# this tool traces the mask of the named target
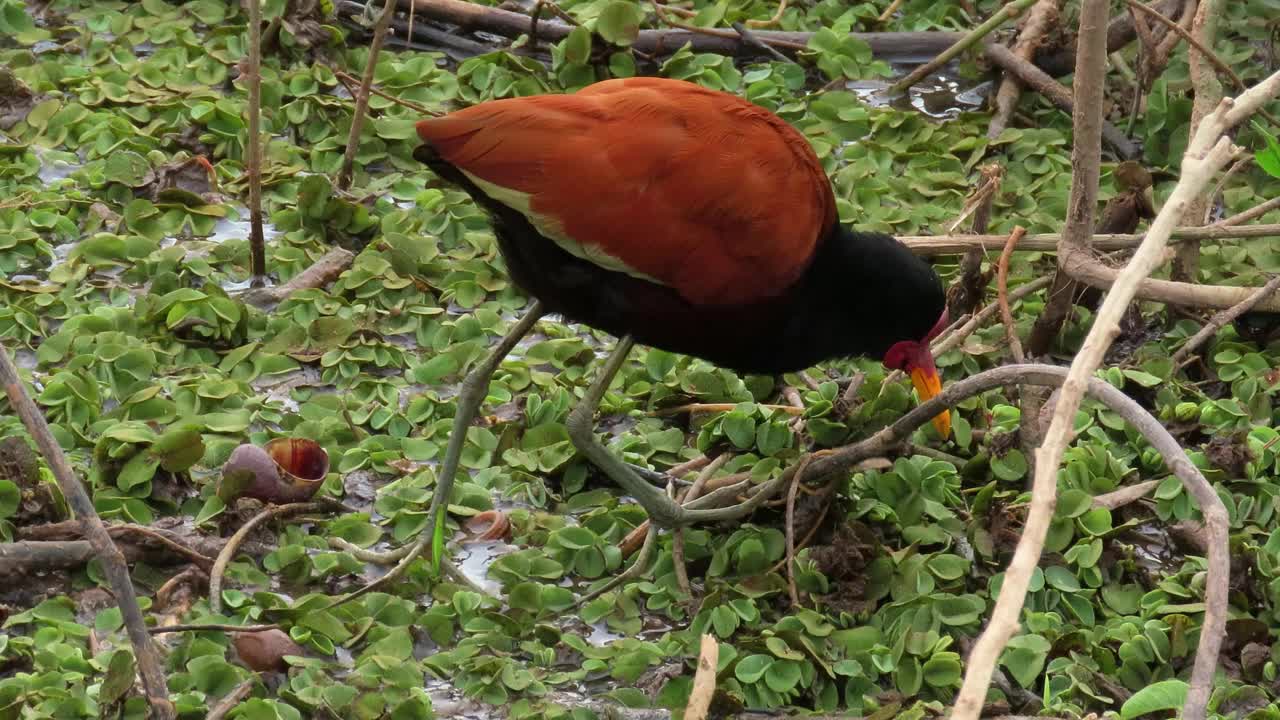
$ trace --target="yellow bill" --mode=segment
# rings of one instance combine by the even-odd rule
[[[941,383],[940,376],[930,357],[927,365],[922,362],[911,368],[910,377],[919,397],[919,401],[923,403],[941,393]],[[932,419],[933,425],[943,439],[949,438],[951,421],[948,410],[944,410]]]

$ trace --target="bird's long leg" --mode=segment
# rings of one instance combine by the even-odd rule
[[[567,427],[572,443],[583,455],[644,507],[654,525],[664,527],[675,527],[686,522],[685,511],[662,491],[637,474],[631,466],[613,454],[596,439],[593,426],[593,417],[604,394],[634,345],[633,339],[629,335],[620,339],[594,382],[568,418]]]
[[[486,394],[491,377],[506,356],[546,312],[542,302],[535,300],[523,316],[516,322],[485,359],[473,368],[464,379],[456,399],[454,422],[428,514],[429,519],[423,535],[430,534],[433,539],[433,561],[438,563],[442,542],[445,516],[467,431],[473,421]]]

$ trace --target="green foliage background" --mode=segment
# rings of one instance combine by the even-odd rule
[[[795,567],[807,608],[787,601],[781,511],[762,511],[744,524],[687,530],[684,552],[702,593],[691,606],[677,588],[668,534],[646,576],[577,609],[574,598],[625,567],[619,544],[644,518],[574,452],[563,423],[611,339],[588,329],[546,320],[499,370],[486,398],[490,422],[469,430],[453,521],[501,506],[513,521],[512,546],[477,550],[463,563],[497,595],[490,598],[416,568],[402,584],[328,612],[327,599],[372,577],[370,568],[331,539],[377,550],[421,531],[460,378],[528,302],[507,280],[487,221],[467,198],[412,160],[414,113],[373,96],[350,193],[333,189],[354,105],[331,68],[359,74],[368,55],[322,4],[305,16],[281,0],[264,4],[276,26],[262,81],[269,268],[283,283],[337,244],[359,252],[354,265],[328,289],[298,292],[268,311],[244,300],[249,258],[243,204],[245,18],[236,2],[52,2],[37,21],[20,0],[0,0],[0,60],[35,96],[0,98],[20,118],[0,133],[0,333],[108,521],[150,524],[175,518],[217,533],[243,520],[213,493],[219,467],[237,444],[293,435],[320,441],[334,462],[323,491],[359,511],[280,527],[274,551],[230,565],[220,618],[202,598],[174,615],[182,621],[282,622],[309,653],[279,686],[261,686],[231,717],[431,717],[432,697],[465,696],[524,718],[586,717],[585,697],[637,706],[684,707],[701,632],[720,639],[719,686],[729,704],[915,717],[941,712],[960,685],[963,647],[982,628],[1025,509],[1027,460],[1011,440],[1019,409],[1000,391],[966,401],[945,444],[924,428],[914,440],[962,459],[959,464],[916,454],[841,479],[828,523]],[[1058,230],[1070,183],[1070,119],[1034,96],[1023,99],[1015,127],[986,140],[987,114],[958,102],[939,119],[906,104],[870,105],[853,92],[817,90],[831,79],[882,80],[895,71],[846,33],[874,29],[886,3],[801,2],[782,13],[780,28],[818,31],[800,64],[747,62],[682,49],[651,67],[625,47],[651,11],[617,0],[562,3],[585,26],[551,49],[551,66],[504,50],[456,62],[438,53],[390,49],[379,58],[374,81],[386,93],[439,110],[501,97],[572,90],[603,78],[649,71],[739,93],[779,114],[807,134],[833,180],[843,221],[900,234],[940,234],[960,214],[983,159],[1003,157],[1007,177],[994,205],[991,232]],[[1198,519],[1192,502],[1152,450],[1114,415],[1085,402],[1061,478],[1057,514],[1018,635],[1003,656],[1004,691],[1062,717],[1109,711],[1128,717],[1179,705],[1203,610],[1204,559],[1171,541],[1165,527]],[[1199,324],[1190,318],[1166,322],[1149,308],[1142,342],[1103,375],[1174,425],[1232,513],[1233,613],[1214,709],[1224,717],[1275,718],[1280,582],[1275,394],[1280,346],[1245,341],[1228,327],[1208,351],[1202,377],[1171,366],[1168,356]],[[634,354],[601,406],[613,450],[662,471],[714,447],[737,453],[723,470],[765,479],[795,460],[807,442],[824,448],[862,437],[904,413],[915,401],[873,361],[841,361],[813,370],[814,388],[791,376],[806,405],[804,439],[776,409],[773,379],[737,375],[692,359],[646,348]],[[143,716],[118,612],[81,602],[102,577],[93,564],[33,607],[0,607],[0,718]],[[171,691],[183,717],[199,717],[250,673],[235,663],[222,632],[164,635]],[[1190,112],[1185,50],[1181,47],[1135,126],[1163,195],[1175,177]],[[1218,50],[1248,83],[1275,69],[1276,0],[1227,3]],[[1202,281],[1256,286],[1280,267],[1274,237],[1203,247]],[[977,24],[961,2],[905,1],[889,30],[963,30]],[[938,361],[950,380],[1004,361],[1003,329],[990,326]],[[1239,212],[1278,192],[1265,155],[1224,187],[1225,206]],[[776,8],[759,0],[697,1],[695,24],[770,18]],[[1161,482],[1150,502],[1115,512],[1091,507],[1091,497],[1148,478]],[[0,479],[0,537],[14,538],[28,490]],[[689,401],[734,405],[691,426],[649,412]],[[1053,257],[1022,252],[1011,266],[1014,286],[1052,271]],[[1069,356],[1088,326],[1088,312],[1078,310],[1055,352]],[[138,563],[134,578],[149,596],[171,571]],[[851,414],[838,400],[854,370],[868,373]],[[1037,292],[1014,306],[1024,334],[1045,301]],[[1267,128],[1243,129],[1236,142],[1265,151]],[[972,87],[981,70],[969,60],[946,73]],[[15,417],[0,414],[0,435],[26,437]],[[1240,463],[1224,463],[1214,444],[1247,449]],[[200,173],[196,155],[211,163],[216,186]],[[1102,199],[1116,192],[1106,164]]]

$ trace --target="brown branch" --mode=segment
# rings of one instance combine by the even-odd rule
[[[1250,209],[1224,219],[1209,227],[1216,228],[1225,228],[1239,225],[1260,217],[1274,210],[1280,209],[1280,196],[1276,196]]]
[[[374,30],[368,51],[368,56],[359,91],[356,95],[350,129],[340,171],[335,186],[340,190],[348,190],[352,184],[355,158],[368,108],[369,97],[378,58],[396,9],[396,0],[386,0]]]
[[[1189,53],[1188,64],[1193,93],[1193,103],[1189,125],[1189,137],[1194,138],[1204,117],[1215,110],[1223,98],[1223,87],[1213,70],[1214,61],[1221,62],[1205,45],[1212,44],[1217,32],[1217,22],[1221,0],[1200,0],[1194,14],[1190,32],[1180,32],[1200,53]],[[1200,263],[1199,247],[1182,245],[1175,248],[1171,276],[1172,281],[1197,282]],[[1179,220],[1179,224],[1190,225],[1203,222],[1210,200],[1204,193],[1199,193],[1190,199]],[[1238,83],[1237,88],[1243,91],[1244,83]]]
[[[420,104],[397,97],[379,89],[375,86],[371,85],[368,90],[371,94],[382,98],[420,114],[430,116],[440,116],[442,113],[430,109]],[[360,84],[360,80],[340,69],[330,66],[331,70],[335,76],[354,97],[358,94]]]
[[[83,483],[78,479],[40,410],[30,396],[6,348],[0,345],[0,381],[3,385],[13,411],[18,415],[44,457],[65,499],[82,526],[84,535],[101,561],[103,570],[122,616],[152,714],[162,720],[172,720],[175,716],[175,708],[169,700],[163,663],[146,630],[145,620],[139,607],[135,590],[123,555],[111,538],[98,515]]]
[[[997,270],[998,304],[1001,317],[1012,356],[1015,362],[1021,363],[1025,361],[1025,357],[1012,314],[1008,297],[1008,288],[1007,283],[1008,267],[1013,251],[1021,237],[1026,233],[1024,228],[1017,226],[1009,236],[999,260]]]
[[[1178,242],[1197,242],[1280,236],[1280,224],[1239,225],[1271,210],[1280,209],[1280,202],[1268,201],[1272,206],[1259,211],[1247,211],[1253,215],[1239,220],[1233,217],[1211,226],[1176,227],[1171,234],[1171,239]],[[913,253],[923,256],[952,255],[961,254],[974,247],[995,251],[1002,251],[1008,235],[950,235],[898,236],[898,240],[912,249]],[[1107,233],[1094,235],[1090,247],[1095,250],[1105,252],[1134,249],[1141,244],[1146,233]],[[1063,235],[1058,233],[1027,234],[1020,240],[1016,251],[1053,252],[1060,245]]]
[[[238,685],[218,702],[210,711],[204,720],[223,720],[228,714],[242,703],[251,693],[258,680],[256,677],[251,677]]]
[[[1109,493],[1095,496],[1091,504],[1092,508],[1103,508],[1112,511],[1143,498],[1161,483],[1157,480],[1152,480],[1129,486],[1125,486]]]
[[[794,565],[796,549],[795,538],[795,505],[797,493],[804,479],[805,470],[815,455],[810,454],[804,457],[795,473],[790,485],[786,499],[785,526],[786,558],[786,573],[789,596],[793,608],[800,608],[800,601],[798,591],[795,581]]]
[[[1014,556],[1005,572],[1002,586],[987,627],[975,642],[951,720],[977,720],[980,715],[998,658],[1017,630],[1031,577],[1039,562],[1056,503],[1056,478],[1061,452],[1056,457],[1041,450],[1036,462],[1030,506]],[[1075,108],[1073,114],[1072,183],[1062,244],[1069,247],[1086,248],[1093,231],[1099,183],[1106,54],[1106,35],[1101,31],[1108,18],[1108,0],[1082,0],[1079,23],[1077,56],[1074,74]],[[1070,427],[1062,428],[1056,411],[1047,437],[1065,447]],[[1057,403],[1058,412],[1067,404],[1060,398]],[[1074,419],[1075,407],[1068,411]]]
[[[1243,90],[1247,87],[1239,76],[1214,52],[1201,43],[1196,37],[1177,23],[1153,8],[1134,0],[1125,0],[1129,8],[1139,11],[1144,13],[1180,36],[1185,40],[1221,72],[1231,78],[1237,89]]]
[[[267,307],[283,300],[293,293],[300,290],[321,288],[338,278],[353,263],[355,255],[351,251],[335,246],[309,267],[283,284],[272,287],[250,289],[243,295],[244,301],[260,307]]]
[[[1006,22],[1031,6],[1037,0],[1012,0],[1001,8],[987,20],[930,61],[915,68],[906,76],[892,85],[887,92],[891,95],[900,94],[983,39]]]
[[[741,22],[734,22],[730,24],[734,31],[738,33],[744,43],[750,47],[757,50],[761,53],[781,62],[793,63],[793,60],[780,52],[772,46],[762,41],[754,32]]]
[[[231,536],[216,559],[210,572],[209,583],[209,603],[211,612],[216,614],[221,612],[221,586],[226,567],[233,558],[238,548],[252,531],[261,524],[274,518],[300,514],[322,512],[332,508],[332,504],[325,502],[303,502],[268,507],[245,523]]]
[[[1182,159],[1180,179],[1154,221],[1144,241],[1110,289],[1095,316],[1094,323],[1072,365],[1055,407],[1044,445],[1040,448],[1035,476],[1036,496],[1043,486],[1047,501],[1045,509],[1051,516],[1057,474],[1081,401],[1085,383],[1092,378],[1119,331],[1119,322],[1145,278],[1164,261],[1167,240],[1176,220],[1232,156],[1232,144],[1225,134],[1280,92],[1280,71],[1234,99],[1227,99],[1202,119]],[[978,642],[970,659],[972,673],[977,659],[981,659],[982,683],[967,683],[960,693],[969,719],[975,717],[985,695],[985,684],[1003,646],[1016,627],[1017,617],[1001,610],[1007,596],[1018,610],[1040,549],[1032,546],[1043,542],[1050,518],[1038,518],[1035,526],[1029,516],[987,632]],[[1223,634],[1222,625],[1211,626],[1207,617],[1182,716],[1191,720],[1203,720]],[[1220,523],[1225,533],[1226,513],[1212,488],[1192,488],[1212,533]],[[1089,38],[1086,28],[1098,22],[1085,20],[1106,13],[1106,0],[1087,0],[1081,23],[1081,38]],[[1227,587],[1208,586],[1206,594],[1215,604],[1226,596]],[[1077,67],[1077,81],[1100,69],[1100,57],[1095,68]],[[1229,562],[1224,549],[1220,558],[1210,551],[1210,565]],[[1077,147],[1096,138],[1076,131]],[[1083,108],[1095,113],[1100,112],[1101,100],[1095,105],[1081,103]],[[1075,161],[1077,175],[1088,166]],[[1081,44],[1083,61],[1087,44]],[[1035,550],[1035,558],[1023,550]]]
[[[265,241],[263,232],[261,163],[262,159],[260,118],[261,112],[261,13],[260,0],[248,0],[249,19],[248,24],[248,54],[245,72],[247,88],[248,136],[246,166],[248,179],[250,222],[251,271],[254,287],[265,284],[266,267],[265,262]]]
[[[731,412],[738,406],[733,403],[693,403],[650,411],[648,415],[661,417],[689,413]],[[785,414],[794,415],[803,415],[804,407],[797,407],[789,405],[765,404],[756,404],[756,407],[768,409]]]
[[[1029,62],[1023,60],[1002,45],[991,43],[986,46],[985,57],[1005,71],[1013,74],[1030,87],[1034,89],[1066,113],[1073,113],[1074,100],[1070,92],[1060,83],[1051,76]],[[1140,154],[1136,145],[1119,129],[1104,120],[1102,127],[1103,137],[1116,153],[1124,159],[1132,159]]]
[[[1036,51],[1045,35],[1059,20],[1058,0],[1040,0],[1032,7],[1011,51],[1015,56],[1021,58],[1030,64]],[[988,139],[995,139],[1006,129],[1017,105],[1022,91],[1022,84],[1014,75],[1006,74],[1003,78],[992,102],[993,111],[987,134]]]
[[[1076,51],[1076,44],[1074,38],[1071,43],[1051,51],[1037,54],[1035,63],[1052,76],[1059,77],[1071,73],[1074,66]],[[1137,36],[1133,18],[1127,14],[1120,14],[1111,20],[1107,29],[1107,50],[1108,54],[1122,50],[1134,41]],[[1183,0],[1165,0],[1160,7],[1163,14],[1176,18],[1181,17],[1185,6]]]
[[[281,627],[277,624],[239,625],[223,623],[199,623],[195,624],[178,624],[148,628],[148,632],[153,635],[193,631],[194,632],[212,631],[228,633],[235,632],[243,632],[250,633],[276,629]]]
[[[1275,294],[1280,287],[1280,275],[1271,278],[1264,286],[1254,291],[1240,303],[1213,316],[1209,322],[1183,344],[1170,358],[1175,367],[1215,335],[1224,327],[1242,315],[1252,310],[1265,299]]]
[[[1136,298],[1181,306],[1220,309],[1228,309],[1247,301],[1254,289],[1245,287],[1206,285],[1146,278],[1137,283]],[[1121,271],[1105,265],[1087,251],[1080,252],[1071,248],[1065,248],[1061,255],[1064,267],[1073,278],[1091,286],[1105,290],[1112,289],[1120,277]],[[1267,312],[1280,312],[1280,297],[1269,297],[1259,302],[1255,309]]]
[[[401,0],[402,4],[414,3],[419,18],[449,23],[470,30],[481,30],[513,39],[530,33],[532,20],[528,15],[460,0]],[[710,28],[700,28],[696,31],[684,29],[642,30],[631,47],[650,54],[663,55],[674,53],[687,44],[695,51],[741,56],[753,56],[759,54],[734,31],[722,30],[705,33]],[[874,56],[886,59],[899,58],[904,60],[938,54],[964,36],[960,32],[906,32],[902,33],[854,33],[850,36],[867,42]],[[804,49],[812,36],[810,32],[758,30],[752,33],[762,42],[784,50]],[[540,39],[555,42],[564,39],[572,29],[568,24],[556,22],[539,22],[537,33]]]

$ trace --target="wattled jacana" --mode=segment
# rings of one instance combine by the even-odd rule
[[[673,526],[724,513],[680,507],[597,441],[590,422],[601,397],[635,341],[673,352],[696,356],[740,373],[777,374],[801,370],[828,359],[860,355],[881,359],[887,367],[908,371],[922,401],[941,391],[928,343],[946,323],[944,291],[933,268],[887,234],[853,232],[838,222],[832,187],[808,141],[779,117],[741,98],[680,80],[632,78],[599,82],[576,93],[495,100],[416,124],[424,144],[414,154],[440,177],[466,191],[489,215],[512,281],[536,301],[491,355],[466,377],[432,510],[438,538],[464,436],[499,362],[543,313],[552,312],[619,336],[618,346],[568,422],[571,439],[581,452],[640,502],[656,525]],[[933,422],[945,437],[949,432],[949,417],[944,411]]]

